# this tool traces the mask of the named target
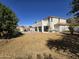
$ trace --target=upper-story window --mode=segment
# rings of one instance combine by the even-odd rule
[[[58,23],[60,23],[60,18],[58,18]]]
[[[53,18],[49,18],[48,21],[49,22],[53,22]]]
[[[51,22],[53,22],[53,18],[51,18]]]

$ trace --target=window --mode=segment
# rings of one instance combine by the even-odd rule
[[[37,31],[37,27],[35,27],[35,31]]]
[[[48,22],[53,22],[53,18],[49,18],[51,19],[48,19]]]
[[[42,27],[39,27],[39,32],[42,32]]]
[[[51,18],[51,22],[53,22],[53,18]]]
[[[49,27],[48,26],[44,26],[44,31],[47,32],[48,32]]]

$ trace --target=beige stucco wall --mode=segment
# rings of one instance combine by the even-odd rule
[[[34,27],[42,26],[42,21],[40,21],[32,25]]]
[[[42,25],[44,26],[48,26],[48,19],[44,19],[46,20],[42,20]]]
[[[65,24],[66,24],[66,20],[62,19],[60,19],[60,23]]]
[[[60,19],[60,20],[59,22],[59,18],[52,18],[53,21],[51,23],[51,18],[50,20],[49,18],[50,22],[49,22],[48,21],[48,19],[47,19],[43,20],[43,25],[45,26],[49,25],[49,24],[50,23],[51,26],[52,25],[54,25],[58,23],[65,24],[66,24],[66,20],[64,19]]]
[[[70,26],[59,26],[59,32],[68,31],[69,31],[68,27]]]
[[[61,23],[62,24],[66,24],[66,20],[64,19],[52,17],[48,18],[47,18],[38,22],[34,24],[33,23],[33,27],[37,27],[42,26],[43,29],[43,26],[49,26],[49,31],[52,30],[60,30],[61,32],[64,28],[68,28],[66,26],[64,27],[65,26],[60,26],[60,29],[59,27],[55,29],[55,24]],[[51,20],[52,20],[52,21],[51,22]]]

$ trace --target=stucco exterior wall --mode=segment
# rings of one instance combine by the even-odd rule
[[[67,30],[68,30],[68,26],[65,26],[59,25],[55,27],[55,25],[60,23],[61,24],[66,24],[66,20],[61,18],[53,17],[48,17],[50,18],[45,18],[45,19],[38,22],[34,24],[33,23],[33,27],[37,27],[41,26],[42,30],[43,33],[44,29],[44,26],[49,26],[48,32],[49,31],[56,31],[54,30],[61,32]]]
[[[52,18],[53,21],[50,23],[54,24],[57,24],[59,20],[58,18]]]
[[[70,26],[59,26],[59,32],[68,31],[69,30],[68,27]]]
[[[42,20],[42,25],[44,26],[48,26],[48,19],[44,20]]]
[[[42,26],[42,21],[40,21],[32,25],[34,27]]]
[[[65,24],[66,24],[66,20],[62,19],[60,19],[60,23]]]

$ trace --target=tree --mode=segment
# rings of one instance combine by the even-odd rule
[[[69,27],[68,27],[71,35],[73,35],[74,31],[73,22],[73,18],[69,18],[68,20],[67,18],[67,22],[69,25]]]
[[[0,3],[0,37],[2,38],[6,37],[7,38],[12,36],[15,31],[17,26],[18,20],[14,12],[10,9],[4,5]]]
[[[79,0],[73,0],[72,3],[72,10],[69,12],[72,13],[76,16],[79,17]]]
[[[72,7],[71,11],[69,12],[75,16],[72,18],[67,19],[67,21],[69,24],[69,29],[72,35],[74,31],[74,26],[79,26],[79,0],[73,0],[71,4],[73,5],[71,5]]]

